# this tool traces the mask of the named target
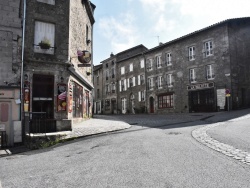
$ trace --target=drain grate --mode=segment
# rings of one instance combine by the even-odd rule
[[[167,134],[172,135],[178,135],[183,133],[177,132],[171,132]]]

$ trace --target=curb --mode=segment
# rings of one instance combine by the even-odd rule
[[[222,125],[226,124],[226,122],[234,122],[239,121],[245,119],[249,119],[250,117],[250,115],[246,115],[241,117],[230,120],[223,122],[215,123],[206,125],[200,128],[196,129],[192,131],[192,135],[197,141],[206,146],[227,156],[235,159],[245,164],[250,165],[250,153],[236,148],[227,144],[220,142],[215,139],[214,139],[207,134],[207,131],[212,128]]]

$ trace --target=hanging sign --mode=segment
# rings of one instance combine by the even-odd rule
[[[84,64],[88,64],[91,60],[91,53],[89,51],[85,50],[81,51],[82,50],[77,50],[77,53],[79,62],[83,63]]]

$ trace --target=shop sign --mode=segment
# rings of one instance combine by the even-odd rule
[[[214,87],[214,83],[212,82],[210,83],[200,83],[192,85],[187,86],[187,90],[197,90],[202,89],[213,88]]]
[[[4,90],[0,91],[0,98],[13,98],[14,96],[14,95],[13,91],[9,90]]]

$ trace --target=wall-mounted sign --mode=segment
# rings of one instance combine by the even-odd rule
[[[77,50],[78,59],[80,62],[86,64],[84,63],[89,63],[91,60],[91,53],[89,51],[83,50],[85,51]]]
[[[57,86],[58,90],[57,101],[57,111],[66,111],[67,107],[67,103],[66,101],[67,97],[66,84],[58,84]]]
[[[209,88],[213,88],[214,87],[214,83],[212,82],[210,83],[200,83],[192,85],[187,86],[187,90],[196,90]]]

